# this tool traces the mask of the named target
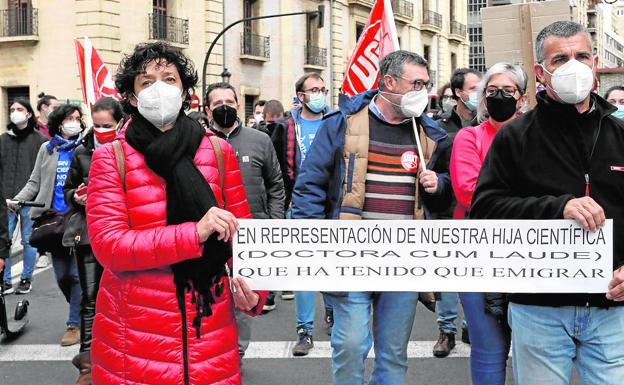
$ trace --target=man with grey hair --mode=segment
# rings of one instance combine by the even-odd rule
[[[534,72],[546,89],[537,95],[538,103],[536,108],[505,125],[494,139],[481,170],[470,212],[471,218],[512,219],[572,219],[585,229],[597,231],[604,225],[606,217],[613,218],[613,277],[604,294],[583,293],[583,283],[579,280],[579,293],[553,294],[511,293],[508,317],[512,330],[513,368],[517,385],[547,384],[552,385],[569,385],[573,364],[576,364],[582,385],[621,385],[624,381],[624,249],[624,124],[610,114],[616,109],[593,91],[597,58],[593,55],[589,34],[580,24],[568,21],[560,21],[547,26],[538,35],[536,43],[537,61]]]
[[[451,200],[447,153],[450,143],[447,134],[423,112],[428,103],[429,77],[427,63],[420,55],[406,51],[395,51],[381,59],[379,89],[362,93],[351,98],[341,97],[339,110],[325,117],[296,182],[293,197],[292,216],[296,219],[387,219],[422,220],[430,217],[431,212],[446,210]],[[333,352],[333,385],[362,385],[365,381],[365,360],[374,341],[375,363],[369,385],[404,384],[407,370],[407,347],[418,300],[418,292],[350,292],[346,293],[325,293],[334,307],[334,323],[331,341]],[[424,160],[419,158],[415,135],[422,143]],[[412,125],[412,116],[418,121],[416,133]]]

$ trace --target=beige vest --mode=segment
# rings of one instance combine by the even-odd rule
[[[345,143],[343,152],[343,156],[345,161],[345,176],[343,182],[343,199],[341,207],[347,207],[362,210],[364,206],[369,144],[369,123],[368,106],[354,114],[347,117],[347,126],[345,132]],[[423,155],[425,158],[425,165],[427,165],[436,147],[437,143],[426,136],[423,128],[419,125],[419,133],[420,141],[423,147]],[[419,189],[416,185],[414,219],[424,219],[424,213],[419,200]],[[357,220],[361,219],[361,215],[341,211],[339,218],[347,220]],[[352,174],[351,191],[348,190],[348,180],[352,166],[354,168]],[[354,162],[350,162],[351,154],[355,154]]]

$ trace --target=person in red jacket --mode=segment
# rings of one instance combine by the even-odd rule
[[[515,119],[526,102],[527,75],[520,66],[504,63],[497,63],[487,71],[478,87],[477,116],[481,124],[477,126],[463,128],[457,133],[453,146],[450,164],[451,183],[457,200],[453,218],[462,219],[467,217],[483,161],[496,134],[503,125]],[[459,293],[460,299],[470,331],[471,352],[470,361],[472,385],[501,385],[505,384],[506,362],[510,345],[509,330],[503,308],[500,304],[504,302],[503,296],[492,293]]]
[[[91,354],[93,384],[168,384],[183,385],[216,384],[242,384],[233,306],[252,314],[260,313],[266,293],[253,292],[242,279],[228,279],[231,254],[230,240],[238,228],[237,218],[251,218],[235,154],[227,141],[211,138],[212,134],[184,114],[198,78],[192,64],[185,55],[162,42],[139,44],[120,64],[116,79],[117,90],[125,97],[122,103],[130,118],[114,142],[100,147],[94,153],[89,177],[87,207],[88,232],[94,254],[104,268],[97,299]],[[123,156],[123,167],[118,167],[115,154]],[[123,151],[114,150],[118,143]]]

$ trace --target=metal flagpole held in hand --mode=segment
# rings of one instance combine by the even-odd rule
[[[413,128],[415,136],[418,151],[419,159],[419,165],[420,163],[422,170],[420,171],[426,171],[425,159],[424,159],[421,142],[419,137],[417,125],[415,119],[415,117],[412,117]]]

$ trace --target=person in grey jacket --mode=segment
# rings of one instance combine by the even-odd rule
[[[36,131],[36,120],[33,108],[27,99],[19,98],[10,105],[10,118],[11,122],[7,127],[8,131],[0,136],[0,161],[3,171],[1,175],[2,185],[2,199],[12,199],[25,185],[34,167],[38,149],[47,140]],[[12,238],[19,221],[21,236],[21,242],[24,248],[23,255],[23,269],[21,273],[21,279],[16,291],[17,294],[26,294],[30,292],[32,287],[31,283],[36,261],[37,250],[30,246],[29,240],[32,229],[32,222],[29,215],[30,207],[17,207],[15,211],[8,211],[8,238]],[[9,294],[15,291],[11,282],[11,260],[7,258],[2,284],[2,289],[5,294]]]
[[[30,214],[31,218],[35,218],[50,209],[54,210],[59,213],[66,213],[69,208],[65,202],[63,188],[69,172],[72,155],[76,147],[80,144],[81,134],[85,127],[82,121],[82,114],[80,107],[72,105],[62,105],[53,111],[49,118],[49,131],[52,136],[51,140],[42,144],[37,155],[35,165],[28,181],[19,193],[15,196],[13,200],[26,201],[34,201],[46,204],[43,208],[32,208]],[[80,342],[80,319],[79,315],[81,295],[76,260],[69,248],[62,246],[60,239],[57,245],[50,245],[47,250],[51,253],[53,266],[57,283],[69,304],[69,314],[67,322],[67,328],[61,342],[61,346],[69,346]]]
[[[238,104],[235,92],[232,86],[227,83],[216,83],[209,86],[207,93],[208,112],[211,130],[230,143],[236,152],[247,198],[253,219],[284,219],[285,193],[281,170],[274,147],[268,135],[258,130],[243,127],[238,117]],[[229,106],[229,102],[236,103]]]
[[[281,170],[274,147],[269,136],[259,130],[243,127],[238,115],[239,103],[234,89],[229,83],[214,83],[209,86],[205,98],[206,112],[209,118],[211,130],[231,144],[236,153],[250,210],[254,219],[284,219],[285,190]],[[242,358],[249,344],[251,336],[251,318],[242,312],[237,311],[236,316],[239,332],[239,353]],[[273,292],[262,310],[269,311],[275,308]]]

